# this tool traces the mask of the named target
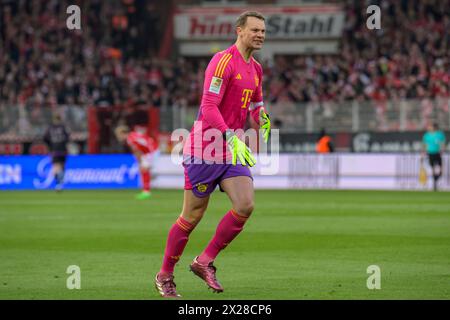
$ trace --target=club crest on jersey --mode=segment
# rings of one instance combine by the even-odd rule
[[[196,186],[198,191],[203,193],[206,192],[208,185],[209,184],[205,184],[199,183]]]
[[[223,82],[223,79],[216,77],[212,77],[211,83],[209,88],[209,92],[215,93],[218,94],[220,93],[221,86]]]

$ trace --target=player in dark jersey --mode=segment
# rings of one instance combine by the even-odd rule
[[[62,122],[60,115],[58,114],[53,116],[52,123],[48,128],[45,133],[43,138],[44,142],[48,145],[51,157],[52,157],[52,172],[56,181],[55,190],[60,191],[63,187],[65,167],[67,154],[67,144],[69,141],[69,134],[66,128]]]

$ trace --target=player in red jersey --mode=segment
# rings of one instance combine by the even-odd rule
[[[143,132],[136,130],[131,132],[127,126],[120,126],[115,129],[115,134],[119,142],[123,143],[125,140],[128,146],[129,146],[139,165],[142,184],[142,192],[136,195],[136,199],[143,200],[150,198],[151,194],[150,190],[151,188],[151,173],[155,159],[159,153],[157,142],[152,138],[148,136]]]
[[[184,146],[183,155],[183,164],[185,171],[185,185],[183,209],[181,214],[169,231],[162,266],[155,278],[155,287],[162,297],[180,297],[177,292],[173,274],[175,265],[179,260],[188,241],[189,235],[201,219],[208,205],[210,195],[218,185],[229,197],[232,207],[219,222],[215,234],[203,252],[193,260],[190,266],[191,271],[200,278],[215,292],[222,292],[223,288],[216,278],[216,268],[213,264],[215,258],[242,230],[253,210],[254,196],[253,179],[249,168],[255,164],[255,160],[250,150],[240,138],[235,130],[244,129],[248,113],[264,131],[263,137],[266,144],[270,133],[270,120],[263,107],[262,84],[262,67],[252,56],[254,51],[262,48],[265,38],[265,18],[257,12],[245,12],[238,17],[236,25],[237,39],[234,45],[214,55],[206,70],[201,105],[197,119]],[[214,140],[207,137],[209,133],[217,135]]]

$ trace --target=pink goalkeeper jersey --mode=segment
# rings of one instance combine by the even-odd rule
[[[210,161],[215,160],[223,161],[225,159],[224,150],[226,154],[226,160],[231,158],[224,141],[220,145],[213,140],[210,135],[222,134],[228,129],[244,129],[249,111],[254,119],[259,124],[259,108],[263,106],[262,85],[262,67],[252,56],[247,63],[243,58],[235,44],[226,50],[216,53],[211,60],[205,72],[205,76],[202,99],[197,119],[184,146],[183,155]],[[211,129],[216,129],[216,131],[207,131]]]

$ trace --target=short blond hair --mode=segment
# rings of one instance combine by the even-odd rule
[[[235,26],[238,27],[244,27],[246,24],[248,16],[249,17],[254,17],[259,19],[263,21],[265,21],[265,17],[260,13],[255,11],[245,11],[237,18]]]

